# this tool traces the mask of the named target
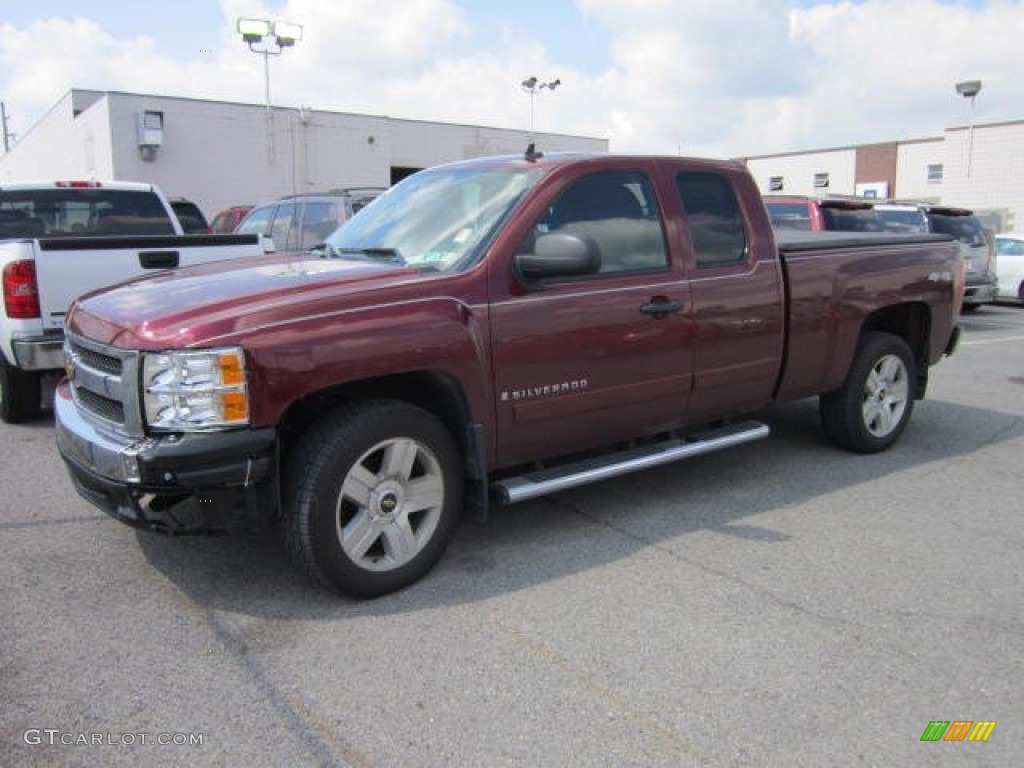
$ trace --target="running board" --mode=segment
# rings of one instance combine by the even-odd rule
[[[750,421],[700,433],[685,439],[673,439],[548,469],[544,469],[497,481],[492,485],[504,503],[511,504],[549,494],[585,484],[623,475],[769,437],[770,428],[762,423]]]

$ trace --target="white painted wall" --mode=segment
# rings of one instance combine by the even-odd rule
[[[762,194],[769,194],[769,179],[780,175],[784,180],[784,190],[773,192],[777,194],[808,195],[839,194],[850,195],[855,194],[856,149],[850,148],[816,152],[749,158],[747,164]],[[815,188],[814,179],[816,173],[829,173],[829,186],[825,188]]]
[[[393,119],[387,117],[282,108],[274,108],[269,123],[265,106],[134,94],[73,90],[0,161],[0,180],[89,177],[152,182],[171,197],[186,197],[198,203],[209,218],[228,206],[261,203],[283,195],[357,186],[389,186],[392,167],[423,168],[470,157],[523,152],[530,140],[530,132]],[[138,149],[137,116],[147,110],[164,113],[163,143],[152,162],[143,160]],[[538,148],[547,151],[608,152],[608,140],[552,134],[537,134]],[[82,110],[73,118],[73,102]]]
[[[928,166],[934,164],[943,164],[943,177],[947,173],[946,162],[946,147],[943,138],[900,143],[897,149],[897,169],[894,196],[900,199],[910,199],[928,202],[939,202],[942,198],[944,187],[944,181],[936,182],[928,182]]]
[[[0,182],[38,180],[65,178],[83,178],[78,162],[80,158],[72,141],[71,123],[73,106],[69,92],[49,110],[24,136],[20,136],[11,151],[0,158]]]
[[[1005,229],[1020,231],[1024,228],[1024,122],[975,127],[972,149],[969,128],[950,129],[946,133],[947,159],[943,202],[983,211],[1004,211],[1007,222]]]

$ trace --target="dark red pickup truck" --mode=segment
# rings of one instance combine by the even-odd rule
[[[524,156],[472,160],[420,172],[394,187],[311,252],[181,270],[85,296],[73,305],[66,320],[67,375],[55,402],[58,447],[82,496],[125,523],[180,534],[280,521],[288,551],[311,576],[348,595],[374,596],[412,583],[437,561],[463,508],[485,511],[490,500],[511,502],[765,437],[769,429],[748,417],[770,404],[819,395],[823,429],[836,443],[858,452],[882,451],[898,438],[926,387],[930,367],[955,348],[963,272],[957,243],[943,236],[804,234],[777,244],[756,185],[739,164],[678,158],[560,155],[544,157],[530,151]]]

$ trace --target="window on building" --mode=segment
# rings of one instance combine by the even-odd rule
[[[927,181],[930,183],[935,183],[943,181],[944,165],[940,163],[938,164],[929,164],[927,167]]]
[[[784,177],[780,176],[773,176],[769,178],[769,190],[772,192],[780,192],[784,190]]]
[[[816,188],[826,188],[830,187],[829,172],[820,172],[814,174],[813,181],[813,186]]]

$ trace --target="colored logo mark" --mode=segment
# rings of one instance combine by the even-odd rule
[[[924,742],[933,742],[942,741],[954,742],[972,741],[983,742],[988,741],[998,721],[930,721],[920,739]]]

